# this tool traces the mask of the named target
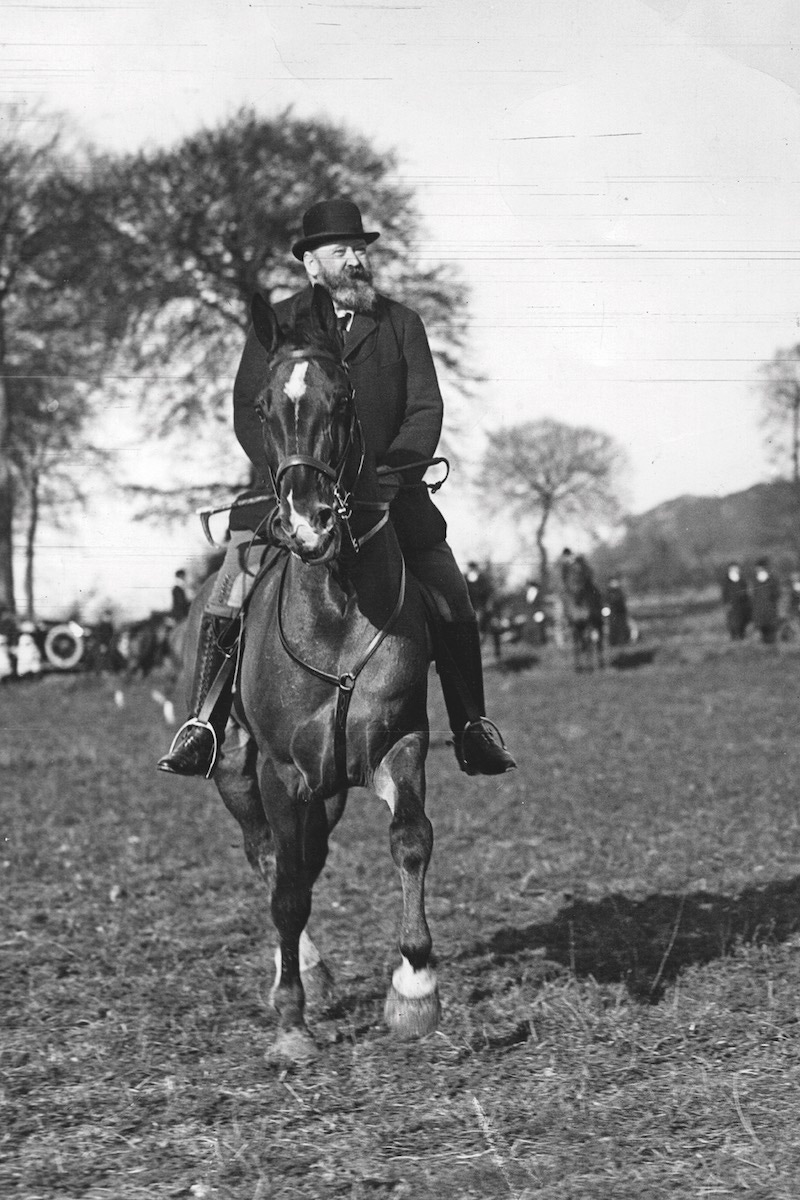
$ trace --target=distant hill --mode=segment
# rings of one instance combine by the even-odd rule
[[[800,568],[800,491],[788,481],[757,484],[744,491],[723,497],[684,496],[662,503],[648,512],[626,518],[624,535],[618,543],[602,545],[591,555],[594,568],[601,578],[621,573],[631,588],[639,593],[689,587],[703,587],[718,581],[726,565],[734,559],[749,569],[759,557],[767,555],[781,576]]]

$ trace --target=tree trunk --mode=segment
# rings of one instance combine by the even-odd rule
[[[795,386],[794,402],[792,408],[792,450],[793,482],[796,488],[800,482],[800,387]]]
[[[535,537],[539,555],[539,579],[542,597],[547,597],[550,591],[549,580],[549,570],[547,550],[544,541],[546,528],[550,513],[549,507],[543,506]]]
[[[39,478],[38,471],[33,471],[30,488],[30,509],[26,535],[25,558],[25,577],[24,582],[26,614],[28,620],[35,621],[34,570],[35,546],[39,517],[40,499]]]
[[[0,610],[6,609],[15,613],[13,563],[13,482],[10,465],[8,393],[2,372],[5,364],[4,345],[0,332]]]

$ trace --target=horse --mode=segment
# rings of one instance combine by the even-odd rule
[[[577,555],[569,563],[564,564],[562,577],[563,587],[562,597],[565,619],[571,633],[574,665],[577,671],[604,666],[604,625],[602,593],[595,581],[590,567],[582,555]]]
[[[122,661],[121,668],[127,681],[138,678],[145,679],[155,670],[163,666],[169,655],[169,636],[174,623],[168,614],[153,610],[149,616],[124,626],[120,631],[116,640],[116,651]]]
[[[150,693],[151,697],[161,710],[165,723],[173,726],[176,721],[174,701],[173,697],[180,683],[183,667],[187,630],[187,619],[176,621],[172,618],[168,618],[166,624],[166,635],[162,648],[161,675],[160,686],[152,688]]]
[[[112,662],[115,673],[114,701],[118,708],[126,707],[125,689],[136,680],[149,681],[156,677],[159,685],[151,689],[150,696],[161,710],[165,722],[170,725],[175,723],[174,702],[171,695],[180,680],[183,664],[183,649],[186,621],[176,623],[169,613],[152,611],[148,617],[126,625],[118,632],[112,646],[113,654]]]
[[[278,1030],[265,1056],[270,1063],[303,1063],[319,1052],[305,1019],[305,993],[330,976],[307,932],[313,887],[325,864],[330,833],[341,818],[350,787],[367,788],[385,801],[390,811],[390,851],[402,883],[401,957],[385,999],[384,1018],[391,1031],[404,1040],[424,1036],[437,1028],[440,1008],[436,975],[430,963],[432,940],[425,914],[424,881],[432,850],[433,830],[425,811],[425,760],[428,749],[427,682],[431,648],[421,588],[407,572],[385,500],[381,501],[377,468],[364,443],[330,296],[315,286],[307,311],[299,312],[293,329],[282,329],[270,305],[257,294],[251,308],[252,328],[265,353],[265,377],[254,406],[263,425],[265,451],[276,506],[267,524],[269,547],[247,602],[231,716],[212,777],[226,807],[241,826],[246,858],[270,890],[271,917],[277,934],[276,975],[270,996]],[[209,579],[192,604],[187,627],[187,664],[193,662],[202,610],[213,581]]]

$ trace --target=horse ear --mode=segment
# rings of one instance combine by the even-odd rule
[[[338,334],[338,328],[336,315],[332,299],[328,291],[320,285],[314,284],[312,289],[311,310],[312,319],[318,330],[326,339],[336,339]]]
[[[260,294],[256,293],[253,298],[251,305],[251,314],[254,331],[261,345],[270,356],[274,353],[281,341],[281,332],[277,317],[273,309]]]

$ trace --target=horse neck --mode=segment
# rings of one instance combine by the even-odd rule
[[[393,526],[388,520],[370,537],[365,537],[386,513],[379,510],[363,509],[353,524],[353,532],[359,542],[357,552],[349,542],[346,531],[342,530],[342,549],[336,562],[305,568],[290,560],[288,586],[292,595],[291,607],[299,614],[302,609],[309,627],[332,634],[337,627],[343,636],[352,624],[362,625],[364,618],[377,629],[385,626],[395,607],[403,585],[404,570],[402,554]]]

